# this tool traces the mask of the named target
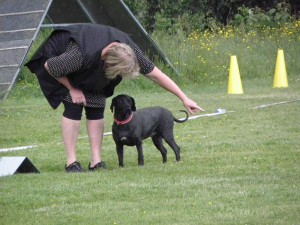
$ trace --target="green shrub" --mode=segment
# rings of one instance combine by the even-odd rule
[[[285,3],[278,3],[275,8],[273,8],[267,11],[263,11],[262,9],[257,7],[253,8],[249,8],[244,6],[238,8],[238,12],[234,17],[234,19],[229,23],[235,27],[242,27],[249,31],[250,30],[259,30],[265,27],[271,27],[269,28],[281,26],[279,25],[284,24],[292,22],[292,18],[290,15],[290,11],[288,5]]]

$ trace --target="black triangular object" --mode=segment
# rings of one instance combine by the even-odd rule
[[[1,157],[0,160],[0,176],[5,176],[12,175],[18,173],[39,173],[38,169],[37,169],[27,157]]]

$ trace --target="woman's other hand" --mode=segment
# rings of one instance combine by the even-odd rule
[[[86,103],[86,100],[84,95],[82,91],[78,89],[72,88],[74,89],[71,89],[69,90],[72,100],[73,103],[78,104],[83,104],[85,107]]]

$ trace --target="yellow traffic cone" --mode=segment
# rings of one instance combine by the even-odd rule
[[[243,94],[243,89],[238,66],[237,58],[235,55],[231,55],[233,56],[230,56],[230,66],[229,75],[228,90],[228,94]]]
[[[273,84],[273,88],[288,87],[288,82],[286,68],[285,63],[283,50],[282,49],[278,49],[278,51],[277,55],[275,71]]]

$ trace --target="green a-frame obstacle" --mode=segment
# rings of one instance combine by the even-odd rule
[[[176,74],[177,72],[168,59],[157,46],[128,8],[122,0],[0,0],[0,100],[6,99],[16,79],[29,51],[32,44],[41,28],[46,27],[57,26],[76,23],[98,23],[113,26],[131,35],[132,38],[143,51],[146,52],[151,59],[158,59],[169,65]]]

